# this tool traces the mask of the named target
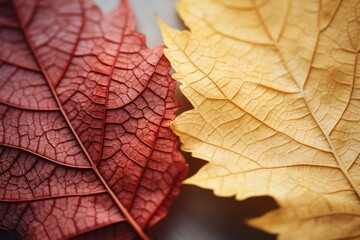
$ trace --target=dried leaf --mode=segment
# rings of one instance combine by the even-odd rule
[[[209,161],[196,175],[188,179],[187,183],[214,190],[217,196],[235,196],[239,200],[252,196],[271,195],[283,207],[249,223],[280,235],[281,239],[321,239],[358,238],[360,234],[360,82],[359,54],[360,44],[360,3],[356,1],[320,1],[316,0],[296,1],[276,1],[204,0],[200,1],[182,0],[178,6],[179,13],[191,32],[173,30],[161,23],[165,43],[168,48],[164,51],[177,73],[172,76],[182,83],[181,90],[195,108],[176,118],[172,126],[182,143],[183,150],[191,152],[195,156]]]
[[[179,185],[186,175],[187,167],[182,156],[176,149],[178,140],[168,126],[178,106],[174,99],[175,83],[168,74],[170,65],[163,55],[161,47],[154,49],[146,49],[144,36],[134,31],[135,21],[128,4],[125,0],[112,12],[105,16],[90,0],[12,0],[0,0],[0,176],[0,226],[14,233],[16,237],[27,239],[68,239],[73,237],[96,239],[120,239],[147,238],[146,232],[165,215],[179,191]]]

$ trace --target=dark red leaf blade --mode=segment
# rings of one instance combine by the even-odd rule
[[[187,165],[177,149],[178,140],[168,127],[178,106],[174,99],[175,83],[168,74],[170,66],[162,53],[162,48],[147,49],[143,35],[134,31],[135,21],[127,1],[105,17],[94,4],[86,0],[73,1],[27,0],[2,0],[0,23],[0,180],[0,225],[22,238],[37,239],[57,239],[77,237],[94,238],[98,236],[127,239],[139,237],[146,238],[145,232],[165,215],[178,193],[180,184],[187,172]]]

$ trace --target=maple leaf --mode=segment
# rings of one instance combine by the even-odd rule
[[[120,239],[147,238],[146,232],[167,213],[171,204],[179,192],[179,186],[188,171],[182,155],[176,150],[178,141],[168,125],[179,105],[174,100],[175,82],[169,75],[170,64],[163,55],[162,47],[147,49],[143,35],[134,31],[135,21],[128,3],[124,0],[115,10],[105,16],[91,1],[85,0],[12,0],[0,0],[0,7],[0,187],[0,226],[14,233],[16,237],[28,239],[66,239],[74,237],[96,239]]]
[[[360,31],[360,3],[356,1],[260,1],[206,0],[200,1],[182,0],[178,5],[178,11],[191,32],[174,30],[160,23],[166,47],[165,53],[176,72],[173,77],[182,83],[181,90],[195,108],[176,117],[172,127],[181,140],[183,150],[191,152],[194,157],[205,159],[209,162],[186,182],[210,189],[218,196],[235,196],[239,200],[252,196],[271,195],[283,207],[249,223],[277,234],[284,239],[324,239],[355,238],[360,236],[360,77],[359,67]]]

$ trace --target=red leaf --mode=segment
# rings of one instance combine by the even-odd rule
[[[179,185],[187,173],[187,166],[177,149],[178,140],[168,127],[178,106],[174,99],[175,82],[168,75],[170,66],[162,53],[162,48],[146,49],[144,36],[134,31],[135,22],[127,2],[123,1],[117,9],[105,16],[89,0],[12,0],[0,0],[0,223],[1,227],[14,232],[17,237],[29,239],[60,239],[78,237],[107,239],[112,238],[130,239],[139,237],[146,238],[145,232],[165,215],[179,191]]]

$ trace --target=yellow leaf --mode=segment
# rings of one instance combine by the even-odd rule
[[[360,238],[360,69],[359,65],[360,31],[360,5],[359,1],[304,0],[243,1],[235,0],[182,0],[178,5],[178,11],[190,31],[176,31],[160,23],[167,48],[165,52],[176,72],[173,77],[182,83],[181,90],[194,106],[193,110],[183,113],[172,122],[172,127],[181,140],[183,149],[209,162],[195,175],[186,182],[213,190],[217,196],[235,196],[239,200],[252,196],[271,195],[282,207],[256,220],[251,220],[250,224],[280,234],[280,239],[317,239]]]

